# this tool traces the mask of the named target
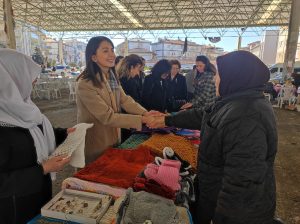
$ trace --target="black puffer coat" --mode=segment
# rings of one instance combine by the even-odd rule
[[[166,118],[166,125],[171,126],[199,129],[201,126],[202,134],[202,140],[199,151],[198,164],[198,192],[197,209],[198,223],[205,224],[209,224],[210,220],[214,219],[214,223],[231,224],[262,224],[271,222],[274,216],[276,199],[275,196],[275,183],[273,167],[275,156],[277,149],[277,136],[275,119],[272,107],[265,99],[261,92],[251,90],[239,94],[233,95],[215,104],[211,111],[204,112],[205,116],[200,110],[189,110],[174,116]]]
[[[42,166],[37,163],[37,156],[34,141],[28,129],[26,129],[19,127],[6,127],[0,126],[0,143],[1,147],[0,154],[0,224],[21,224],[26,223],[35,216],[39,214],[41,207],[51,199],[52,195],[52,182],[51,184],[50,174],[44,175]],[[67,129],[56,128],[54,132],[57,145],[61,144],[67,136]]]
[[[275,117],[271,104],[266,100],[263,94],[263,88],[269,77],[269,71],[262,61],[252,54],[244,51],[236,51],[217,58],[218,67],[220,78],[218,89],[222,98],[209,108],[204,111],[194,109],[182,112],[170,117],[166,117],[165,123],[169,126],[182,127],[196,129],[201,129],[201,144],[199,149],[197,174],[198,174],[197,219],[196,223],[207,224],[212,220],[214,224],[267,224],[272,223],[276,205],[276,192],[273,166],[277,149],[277,135]]]

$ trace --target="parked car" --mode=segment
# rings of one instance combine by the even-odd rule
[[[270,73],[270,80],[277,80],[281,82],[282,81],[283,81],[282,73],[283,71],[283,63],[277,63],[269,67]],[[296,61],[294,65],[294,73],[300,73],[300,61]]]

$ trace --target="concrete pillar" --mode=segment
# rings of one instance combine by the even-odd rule
[[[60,38],[58,44],[58,48],[59,60],[59,64],[64,65],[63,50],[63,42],[62,38]]]
[[[241,48],[242,37],[240,34],[238,37],[237,50],[240,50]]]
[[[289,24],[288,31],[288,35],[286,47],[284,63],[283,68],[283,78],[285,81],[288,77],[293,71],[295,59],[295,56],[297,48],[298,39],[299,33],[300,19],[300,15],[299,11],[300,7],[300,0],[292,0],[291,10]]]
[[[7,31],[7,46],[12,49],[16,49],[16,42],[14,28],[14,21],[12,11],[12,7],[11,0],[4,0],[4,11],[6,18],[5,23]]]
[[[124,49],[124,56],[128,56],[129,52],[129,42],[127,37],[125,38]]]

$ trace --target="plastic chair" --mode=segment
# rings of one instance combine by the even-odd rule
[[[271,95],[268,93],[264,93],[264,95],[270,102],[271,100]]]
[[[51,93],[49,85],[49,83],[43,82],[41,83],[36,83],[35,86],[35,91],[37,96],[41,99],[44,94],[45,96],[49,101],[51,98]]]
[[[61,98],[60,84],[60,80],[55,80],[53,81],[52,81],[50,85],[51,85],[52,97],[56,99]]]
[[[294,105],[295,105],[296,99],[296,98],[294,94],[294,88],[290,86],[283,86],[280,91],[278,95],[278,105],[281,109],[283,104],[286,100],[288,102],[289,106],[293,104]]]
[[[76,96],[75,90],[76,82],[72,81],[74,82],[69,81],[71,82],[68,82],[69,90],[69,102],[71,102],[71,97],[73,102],[74,100],[75,102]]]

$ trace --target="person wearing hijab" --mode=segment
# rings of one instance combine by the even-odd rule
[[[277,223],[273,220],[276,206],[276,196],[274,172],[274,161],[277,150],[277,131],[274,113],[271,104],[264,98],[263,89],[270,76],[268,69],[262,61],[248,51],[236,51],[217,58],[217,63],[219,74],[216,78],[216,91],[219,98],[211,107],[204,111],[196,108],[180,112],[176,115],[157,117],[155,121],[147,125],[153,128],[171,126],[201,130],[201,143],[199,147],[197,174],[197,194],[195,215],[196,219],[195,223],[208,224],[212,222],[216,224],[264,224]]]
[[[168,85],[167,78],[171,70],[171,65],[169,61],[165,59],[162,59],[157,62],[153,67],[150,75],[146,76],[144,81],[142,93],[142,104],[145,108],[149,110],[153,110],[161,112],[165,112],[167,109],[167,93]]]
[[[181,68],[181,63],[177,60],[170,60],[171,68],[171,69],[170,73],[167,79],[168,84],[167,85],[167,111],[170,112],[175,112],[179,111],[180,107],[186,103],[187,99],[187,89],[186,80],[185,76],[179,73]]]
[[[55,157],[49,160],[48,157],[55,149],[57,145],[63,142],[69,132],[75,131],[72,129],[54,129],[47,118],[41,113],[39,109],[31,100],[30,95],[32,90],[32,86],[41,70],[40,66],[33,62],[30,57],[13,50],[7,49],[0,49],[0,144],[1,148],[0,153],[0,219],[1,224],[22,224],[27,222],[39,213],[42,206],[52,198],[52,186],[49,173],[61,170],[70,160],[70,159],[63,156]]]

